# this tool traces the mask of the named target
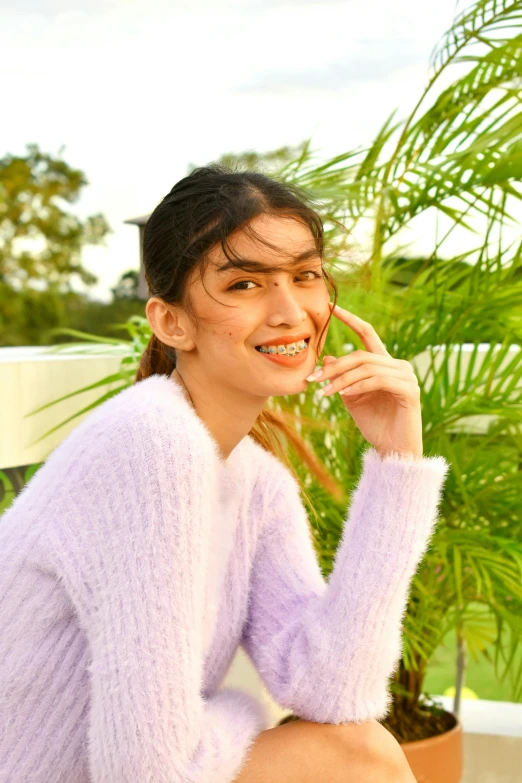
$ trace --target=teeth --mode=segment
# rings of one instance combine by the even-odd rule
[[[277,353],[283,355],[288,355],[292,356],[301,351],[305,349],[307,346],[306,340],[301,340],[296,343],[292,343],[287,345],[267,346],[260,346],[258,350],[261,352],[273,354]]]

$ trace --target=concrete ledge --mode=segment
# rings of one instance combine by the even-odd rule
[[[467,732],[463,736],[464,764],[464,772],[461,783],[520,783],[521,778],[522,738],[518,737],[493,735]]]

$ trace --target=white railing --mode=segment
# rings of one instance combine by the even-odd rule
[[[82,348],[83,354],[70,353],[62,346],[59,353],[49,353],[48,348],[36,346],[0,348],[0,469],[32,464],[43,461],[56,446],[87,416],[88,412],[70,422],[34,446],[29,445],[58,424],[94,402],[108,392],[119,388],[120,383],[111,383],[61,402],[33,416],[23,418],[32,410],[118,371],[123,353],[121,348],[91,343]],[[462,423],[453,427],[451,431],[465,431],[479,434],[484,433],[495,416],[470,416]],[[412,361],[419,376],[423,378],[430,363],[430,355],[426,350]],[[460,377],[465,377],[473,345],[464,345]],[[450,380],[454,376],[457,356],[455,352],[449,363]],[[503,363],[510,361],[514,352],[521,348],[513,344]],[[480,356],[484,355],[490,346],[484,343],[480,348]],[[426,380],[425,388],[430,389],[431,373]],[[435,361],[436,368],[443,359],[442,353]],[[348,344],[343,347],[348,352],[354,348]],[[477,359],[477,369],[481,360]]]

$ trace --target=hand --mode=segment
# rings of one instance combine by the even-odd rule
[[[320,381],[331,379],[331,384],[320,390],[326,396],[340,391],[342,401],[366,440],[383,456],[394,452],[419,458],[423,457],[422,425],[419,384],[412,365],[406,360],[394,359],[387,351],[372,325],[336,305],[333,314],[359,336],[367,350],[358,350],[339,358],[325,355]],[[318,380],[309,375],[307,379]]]

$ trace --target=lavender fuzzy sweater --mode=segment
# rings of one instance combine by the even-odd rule
[[[401,655],[401,627],[410,585],[436,525],[442,488],[449,466],[441,456],[412,459],[393,455],[382,459],[372,447],[364,453],[362,473],[351,500],[333,570],[327,583],[321,575],[297,482],[281,463],[247,435],[224,462],[209,431],[184,397],[180,386],[167,376],[154,375],[116,394],[90,413],[51,454],[0,519],[0,783],[231,783],[243,768],[257,735],[271,725],[264,704],[239,689],[220,687],[237,649],[242,644],[276,702],[307,720],[334,724],[384,718],[390,705],[389,682]]]

